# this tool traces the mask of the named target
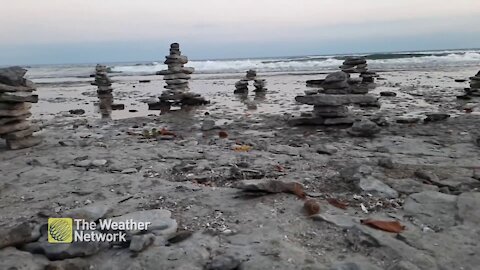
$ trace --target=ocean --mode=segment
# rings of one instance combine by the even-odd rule
[[[196,68],[195,74],[214,74],[243,73],[249,69],[255,69],[260,73],[288,73],[317,72],[337,70],[347,56],[360,55],[365,56],[368,61],[369,69],[380,71],[411,70],[419,70],[424,69],[433,70],[445,68],[457,67],[480,66],[480,49],[462,50],[422,51],[339,55],[323,55],[240,59],[212,60],[191,60],[187,65]],[[90,64],[46,65],[28,66],[28,77],[38,82],[75,81],[84,80],[90,76],[96,63]],[[166,68],[162,60],[146,62],[114,63],[105,63],[110,69],[110,77],[121,76],[132,76],[151,75]]]

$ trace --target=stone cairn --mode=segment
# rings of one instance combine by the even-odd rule
[[[257,93],[263,93],[267,91],[267,88],[265,88],[266,84],[266,80],[264,79],[258,79],[257,76],[257,72],[254,70],[248,70],[245,77],[235,83],[235,89],[234,94],[248,94],[249,89],[248,88],[249,82],[251,81],[255,82],[253,84],[255,88],[254,92]]]
[[[166,58],[165,64],[169,67],[167,70],[160,71],[155,74],[159,75],[163,75],[166,83],[165,90],[160,97],[160,102],[149,104],[149,109],[153,110],[165,108],[169,108],[172,106],[182,106],[186,105],[195,106],[208,104],[210,102],[201,97],[201,95],[189,92],[189,80],[194,71],[194,67],[184,67],[188,62],[188,58],[181,54],[179,43],[173,43],[170,47],[170,54]]]
[[[375,72],[371,71],[368,70],[368,66],[367,61],[364,57],[347,57],[340,68],[343,72],[351,74],[352,73],[360,73],[360,78],[362,78],[362,83],[374,83],[374,78],[378,77],[378,76]]]
[[[297,102],[309,105],[313,105],[314,109],[312,114],[307,116],[298,118],[291,120],[291,124],[296,125],[350,125],[355,122],[355,118],[351,115],[347,106],[353,104],[363,106],[380,107],[377,97],[367,94],[362,91],[358,91],[357,87],[353,86],[349,83],[350,75],[342,71],[329,74],[321,83],[321,89],[313,91],[307,90],[305,95],[295,97]]]
[[[112,92],[113,90],[112,86],[112,82],[108,76],[107,67],[103,65],[98,64],[95,68],[95,81],[91,84],[97,86],[97,95],[100,101],[99,106],[100,112],[103,118],[108,118],[111,116],[113,101],[113,96]]]
[[[39,127],[31,124],[28,119],[32,114],[30,113],[31,103],[38,103],[38,95],[33,94],[36,88],[33,82],[24,78],[27,71],[20,67],[0,68],[0,137],[6,140],[7,147],[12,150],[27,148],[34,146],[41,143],[42,139],[33,135],[35,132],[39,131]]]
[[[471,89],[467,90],[467,95],[472,96],[480,97],[480,70],[475,76],[471,77],[470,78],[470,88]]]

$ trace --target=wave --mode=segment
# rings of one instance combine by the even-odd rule
[[[203,74],[242,73],[249,69],[255,69],[259,72],[265,73],[274,72],[312,72],[337,70],[347,56],[364,56],[368,60],[368,64],[371,69],[384,70],[393,70],[413,68],[429,68],[480,65],[480,50],[452,50],[450,51],[433,51],[413,52],[379,53],[348,55],[329,55],[273,58],[253,59],[213,60],[194,60],[189,62],[188,66],[195,67],[196,73]],[[43,66],[30,69],[28,74],[32,79],[45,78],[63,78],[67,77],[74,78],[88,78],[94,71],[94,65],[71,65],[67,66]],[[168,67],[161,62],[153,62],[112,64],[108,65],[112,76],[151,75]]]

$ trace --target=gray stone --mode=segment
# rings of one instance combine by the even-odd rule
[[[0,93],[0,101],[7,102],[15,103],[24,102],[37,103],[38,101],[38,96],[28,92],[3,92],[5,93]]]
[[[108,161],[104,159],[99,159],[97,160],[93,160],[91,163],[91,165],[97,167],[101,167],[106,165]]]
[[[11,246],[15,246],[35,241],[40,237],[40,226],[37,224],[28,222],[24,222],[17,226],[9,228],[1,229],[0,232],[0,249],[6,247]]]
[[[16,249],[17,248],[9,247],[0,250],[0,269],[9,270],[44,270],[47,265],[48,265],[49,261],[44,257],[40,255],[34,255],[28,252],[21,251]]]
[[[374,195],[376,195],[387,198],[397,198],[398,196],[398,192],[393,189],[389,186],[381,181],[377,179],[372,176],[368,176],[360,179],[358,186],[362,191],[366,192],[371,193]]]
[[[336,263],[329,269],[331,270],[380,270],[382,269],[366,261],[351,261],[350,259],[350,262],[346,262]]]
[[[405,124],[410,124],[417,123],[421,120],[420,117],[404,116],[400,116],[402,117],[398,117],[394,120],[398,123]]]
[[[354,227],[356,224],[360,224],[358,218],[353,217],[345,215],[334,215],[326,213],[323,213],[319,214],[310,216],[313,220],[322,221],[324,221],[335,225],[342,228],[346,229]]]
[[[457,206],[458,210],[458,218],[465,224],[469,224],[475,226],[480,225],[480,192],[466,192],[468,193],[463,193],[458,196]]]
[[[318,145],[316,148],[316,152],[320,154],[332,155],[339,151],[338,150],[338,149],[332,146],[328,145]]]
[[[7,147],[11,150],[17,150],[21,149],[28,148],[38,145],[43,141],[43,138],[38,136],[30,136],[26,137],[17,139],[10,139],[6,141],[7,143]]]
[[[348,132],[350,135],[360,137],[372,137],[379,133],[380,131],[380,127],[375,123],[365,118],[360,121],[356,121]]]
[[[386,158],[380,158],[378,161],[378,165],[381,167],[388,169],[394,169],[395,167],[395,166],[392,159],[390,158],[384,157]]]
[[[241,263],[242,262],[238,259],[232,256],[224,255],[220,255],[222,256],[217,256],[212,259],[212,260],[206,267],[207,270],[234,270],[239,268]]]
[[[426,225],[432,227],[439,229],[444,229],[455,225],[455,216],[457,212],[457,196],[431,191],[424,191],[424,192],[412,194],[405,200],[404,207],[405,212],[418,219]]]
[[[146,234],[136,235],[132,236],[129,248],[132,251],[136,252],[140,252],[144,250],[150,246],[155,242],[155,235],[150,233],[151,234]]]
[[[44,255],[51,260],[61,260],[69,258],[82,257],[90,256],[97,253],[102,249],[107,247],[109,245],[107,243],[99,242],[85,242],[59,243],[51,243],[47,242],[47,236],[45,235],[37,242],[30,243],[23,246],[22,245],[22,249],[32,253],[39,253]],[[93,231],[93,233],[99,234],[101,233],[97,231]]]
[[[25,85],[25,81],[24,76],[26,74],[27,70],[22,68],[18,66],[12,66],[14,67],[0,68],[0,83],[13,86],[18,86]]]
[[[40,130],[41,129],[37,126],[31,126],[30,128],[23,130],[12,132],[1,136],[7,140],[19,140],[30,136],[34,133]]]
[[[379,95],[386,97],[394,97],[398,95],[394,92],[390,91],[383,91],[379,93],[381,94]]]
[[[3,92],[31,92],[36,90],[34,84],[30,82],[30,83],[28,84],[32,86],[12,86],[0,83],[0,93]]]
[[[129,168],[122,170],[121,173],[124,174],[133,174],[138,173],[138,170],[135,168]],[[166,139],[163,137],[169,136],[169,139],[173,139],[176,137],[173,135],[160,135],[159,138],[162,139]]]
[[[323,124],[324,125],[349,125],[355,122],[355,119],[351,117],[340,117],[338,118],[328,118],[324,119]]]
[[[437,186],[425,184],[422,183],[413,179],[406,178],[404,179],[394,179],[386,178],[385,181],[388,185],[400,193],[407,194],[407,195],[415,193],[417,193],[425,191],[438,191],[439,189]]]

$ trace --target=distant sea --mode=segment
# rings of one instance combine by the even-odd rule
[[[335,55],[322,55],[242,59],[214,60],[191,60],[187,65],[195,68],[197,74],[242,73],[249,69],[255,69],[261,73],[315,72],[336,70],[347,56],[359,55],[367,57],[369,69],[379,70],[434,69],[446,67],[456,67],[477,66],[476,70],[480,70],[480,49],[462,50],[422,51],[379,53],[361,54]],[[32,79],[38,79],[42,81],[55,78],[69,78],[73,80],[83,78],[87,78],[92,74],[95,64],[42,65],[30,66],[28,76]],[[114,63],[104,63],[110,68],[111,76],[128,76],[149,75],[166,68],[162,60],[146,62]]]

